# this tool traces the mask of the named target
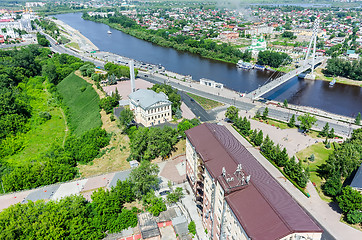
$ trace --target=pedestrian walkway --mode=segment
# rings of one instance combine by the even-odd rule
[[[191,220],[195,222],[197,235],[199,238],[199,240],[207,240],[209,239],[207,235],[203,226],[202,220],[199,214],[197,209],[196,204],[194,201],[194,196],[192,191],[188,183],[187,182],[183,185],[184,187],[188,193],[183,197],[181,201],[184,208],[188,211],[189,215],[191,218]]]
[[[314,219],[336,239],[356,239],[354,240],[362,239],[362,232],[355,229],[341,222],[340,221],[341,214],[337,212],[332,206],[320,199],[319,195],[314,191],[312,189],[311,183],[309,183],[307,189],[310,190],[311,197],[308,198],[302,193],[292,184],[288,181],[285,178],[280,171],[271,164],[265,157],[261,155],[260,151],[252,147],[252,145],[246,140],[229,124],[224,123],[226,127],[250,152],[263,166],[283,187],[303,208],[309,212]]]

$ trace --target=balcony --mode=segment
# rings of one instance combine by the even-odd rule
[[[199,188],[203,189],[204,188],[204,184],[203,181],[199,180],[197,182],[197,188]]]
[[[203,189],[199,188],[198,187],[196,191],[197,195],[203,196],[204,194],[204,193]]]
[[[204,179],[204,174],[200,173],[198,173],[197,176],[197,180],[202,181],[203,183]]]

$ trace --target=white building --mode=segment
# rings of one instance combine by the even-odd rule
[[[128,95],[130,103],[130,109],[134,112],[135,120],[136,122],[141,124],[147,127],[152,126],[163,123],[167,121],[172,121],[172,111],[171,106],[172,102],[168,100],[167,96],[164,92],[157,93],[151,90],[144,89],[140,89]]]

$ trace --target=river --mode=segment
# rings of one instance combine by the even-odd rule
[[[225,87],[241,92],[250,92],[267,81],[271,73],[255,70],[248,71],[237,69],[235,65],[202,58],[194,54],[176,51],[175,49],[162,47],[156,45],[136,38],[103,24],[85,20],[81,18],[82,13],[67,13],[53,16],[78,30],[98,47],[102,51],[110,52],[149,63],[160,64],[168,70],[185,75],[191,75],[195,81],[201,78],[207,78],[224,84]],[[358,112],[362,112],[362,88],[355,86],[349,86],[337,83],[331,88],[328,82],[318,80],[314,81],[306,80],[302,80],[295,77],[276,89],[264,95],[263,97],[269,99],[283,102],[285,98],[289,103],[317,108],[333,113],[339,114],[351,117],[355,116]],[[111,30],[112,34],[107,34],[107,30]]]

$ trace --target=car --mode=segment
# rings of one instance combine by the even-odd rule
[[[190,98],[191,103],[192,102],[194,102],[196,101],[192,98]]]
[[[225,120],[225,122],[229,123],[233,123],[233,121],[231,119],[227,118],[223,119]]]
[[[148,77],[149,76],[145,74],[144,77]]]

